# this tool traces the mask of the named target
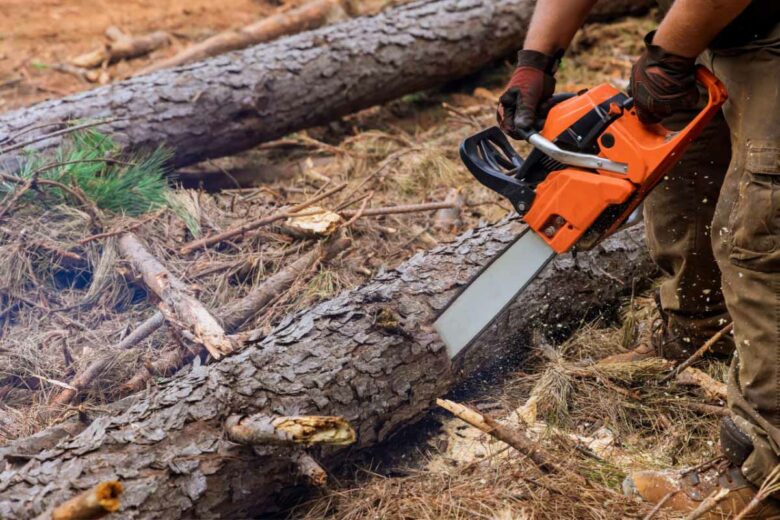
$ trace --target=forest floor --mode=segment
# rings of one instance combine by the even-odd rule
[[[106,216],[109,232],[132,228],[177,277],[197,288],[199,299],[214,310],[227,305],[316,247],[325,235],[342,234],[353,241],[346,251],[299,274],[292,284],[246,326],[269,329],[285,315],[368,280],[371,276],[482,222],[495,222],[510,212],[509,204],[475,183],[457,158],[457,145],[467,135],[493,124],[496,99],[512,67],[508,61],[471,78],[369,109],[323,127],[301,132],[235,157],[207,163],[178,174],[183,184],[167,195],[172,203],[148,217]],[[542,474],[514,450],[445,414],[433,411],[404,447],[388,445],[393,461],[367,461],[338,471],[326,489],[288,514],[297,518],[642,518],[650,508],[620,494],[623,475],[635,468],[682,466],[714,456],[718,416],[703,413],[697,402],[722,406],[720,390],[659,381],[670,367],[658,360],[629,365],[599,366],[596,361],[646,339],[655,312],[650,296],[642,294],[625,303],[622,322],[605,319],[585,324],[566,344],[550,345],[541,340],[524,367],[465,394],[464,401],[512,426],[521,427],[598,487],[583,486],[559,476]],[[172,374],[180,365],[156,373],[151,362],[177,346],[164,328],[130,349],[116,349],[117,342],[157,310],[120,263],[115,237],[82,241],[94,233],[89,215],[64,204],[46,210],[18,208],[10,216],[12,224],[0,228],[0,442],[25,436],[75,413],[91,413],[133,390],[127,384],[142,375],[142,388]],[[99,9],[89,0],[42,0],[32,12],[23,0],[0,0],[0,111],[92,87],[49,66],[102,43],[104,30],[111,23],[133,33],[164,29],[185,43],[252,21],[294,2],[226,0],[217,4],[199,0],[101,0]],[[655,24],[651,16],[588,26],[577,38],[558,75],[558,90],[573,92],[609,80],[623,89],[631,61],[640,52],[642,36]],[[211,248],[183,255],[179,248],[188,241],[307,200],[343,184],[347,185],[316,205],[329,212],[451,201],[456,208],[335,221],[333,225],[284,220]],[[52,400],[82,370],[108,350],[115,357],[77,404],[53,407]],[[117,79],[175,50],[168,48],[150,57],[112,65],[111,76]],[[699,368],[721,383],[726,367],[711,361]]]

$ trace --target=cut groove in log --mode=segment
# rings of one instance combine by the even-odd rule
[[[72,496],[71,481],[104,480],[114,474],[124,482],[123,518],[258,518],[279,507],[280,492],[301,481],[288,446],[242,446],[226,439],[224,424],[230,415],[319,415],[343,417],[356,431],[355,449],[374,446],[417,418],[454,384],[495,365],[508,367],[525,357],[534,329],[559,339],[607,307],[614,313],[623,299],[643,286],[640,282],[656,272],[645,250],[641,228],[633,228],[617,234],[590,251],[559,256],[525,289],[522,300],[514,303],[457,361],[449,361],[444,346],[430,327],[438,311],[458,292],[459,288],[524,229],[516,219],[466,232],[456,240],[415,256],[394,269],[379,274],[364,285],[288,317],[261,340],[214,364],[195,366],[172,379],[111,406],[80,433],[69,434],[63,429],[78,420],[67,420],[41,435],[55,435],[52,448],[31,450],[25,438],[0,448],[0,518],[29,518]],[[353,448],[321,447],[318,458],[323,467],[343,463]]]
[[[275,417],[259,414],[247,417],[232,416],[227,419],[225,427],[228,438],[234,442],[247,445],[281,445],[285,446],[296,445],[346,445],[354,443],[356,439],[355,431],[344,418],[333,416],[305,416]]]
[[[116,481],[103,482],[71,499],[54,509],[51,515],[51,520],[89,520],[98,519],[118,510],[121,504],[120,499],[123,489],[122,483]]]
[[[154,149],[163,143],[173,151],[172,167],[179,168],[211,158],[227,156],[305,128],[323,124],[350,113],[477,72],[486,65],[508,55],[521,46],[536,1],[532,0],[421,0],[384,11],[376,16],[355,18],[334,25],[174,69],[163,70],[60,99],[48,101],[0,116],[0,136],[14,136],[22,129],[41,124],[114,117],[121,118],[101,126],[101,130],[135,151]],[[596,13],[609,18],[643,11],[655,3],[651,0],[601,0]],[[0,157],[7,171],[17,170],[25,154],[19,151]],[[56,136],[31,146],[44,153],[53,153],[63,136]],[[31,132],[32,137],[42,137],[50,128]]]
[[[188,340],[205,348],[213,358],[219,359],[224,355],[233,352],[237,346],[232,340],[227,337],[221,325],[199,301],[189,294],[189,288],[174,276],[155,258],[148,252],[135,234],[126,232],[119,238],[118,245],[124,257],[131,262],[134,269],[143,279],[145,284],[160,300],[158,307],[168,322],[180,327]]]

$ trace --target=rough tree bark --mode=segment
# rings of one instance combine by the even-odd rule
[[[173,166],[182,167],[209,158],[230,155],[295,131],[323,123],[349,113],[474,72],[521,45],[535,0],[420,0],[368,17],[363,17],[175,69],[161,71],[56,100],[46,102],[0,116],[0,139],[13,136],[27,128],[70,120],[119,119],[99,127],[122,143],[136,149],[153,148],[165,144],[174,151]],[[653,0],[601,0],[600,16],[622,15],[646,9]],[[19,149],[2,154],[13,145],[33,140],[57,127],[46,126],[24,134],[17,143],[6,142],[0,150],[0,165],[13,170],[22,156]],[[63,136],[36,142],[32,148],[51,151]]]
[[[0,449],[0,518],[28,518],[104,480],[117,479],[125,485],[121,518],[250,518],[273,509],[280,491],[302,480],[298,462],[301,452],[278,446],[241,446],[228,441],[224,425],[230,415],[328,415],[344,417],[357,431],[357,447],[365,448],[383,440],[422,413],[456,381],[527,351],[533,330],[555,324],[553,334],[571,327],[629,294],[635,282],[654,271],[644,248],[641,228],[621,233],[591,252],[557,258],[498,322],[454,367],[430,325],[437,312],[478,269],[510,242],[522,226],[515,220],[466,232],[454,242],[415,256],[397,268],[379,275],[368,283],[285,319],[271,334],[213,365],[196,366],[165,383],[113,405],[115,412],[93,417],[90,425],[70,421]],[[323,464],[338,463],[348,454],[339,447],[320,447],[309,452]]]
[[[313,29],[346,18],[349,4],[346,0],[312,0],[293,9],[276,14],[241,28],[225,31],[189,46],[173,56],[153,63],[139,71],[136,75],[144,74],[201,60],[230,51],[241,49],[264,42],[270,41],[285,35],[294,34]]]

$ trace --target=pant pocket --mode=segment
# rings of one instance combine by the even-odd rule
[[[745,162],[745,172],[739,184],[740,193],[732,214],[731,224],[732,238],[730,257],[732,263],[753,270],[764,272],[770,272],[780,270],[780,147],[776,142],[768,143],[752,142],[748,146]]]

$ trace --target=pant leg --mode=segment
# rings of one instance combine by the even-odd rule
[[[723,326],[729,320],[721,288],[721,275],[713,254],[711,243],[711,224],[720,190],[731,158],[731,151],[729,130],[724,117],[720,112],[645,201],[644,206],[648,247],[652,258],[666,276],[660,288],[660,301],[662,309],[669,317],[671,333],[691,346],[691,352]],[[663,122],[669,128],[680,128],[699,111],[678,114]]]
[[[723,294],[734,323],[734,337],[737,348],[728,383],[728,401],[736,423],[752,439],[754,450],[742,467],[745,476],[758,485],[780,460],[780,54],[767,48],[736,55],[715,54],[711,64],[713,71],[726,85],[730,97],[723,110],[731,132],[733,157],[721,191],[713,222],[713,247],[722,275]]]

